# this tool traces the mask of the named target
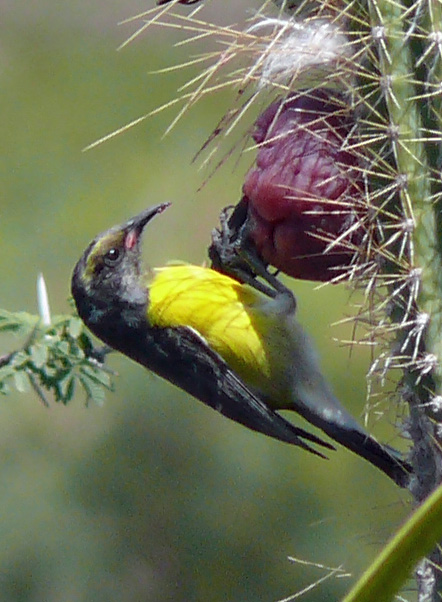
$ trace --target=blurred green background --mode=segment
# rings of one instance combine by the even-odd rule
[[[54,404],[46,410],[35,396],[14,394],[0,399],[0,601],[7,602],[272,601],[287,597],[325,575],[327,571],[290,562],[288,556],[346,569],[352,578],[331,578],[304,596],[306,601],[339,599],[407,512],[406,498],[382,474],[341,448],[326,462],[235,425],[122,357],[111,356],[110,364],[118,373],[116,394],[109,394],[103,407],[86,407],[80,396],[66,408]],[[176,87],[198,72],[190,70],[155,76],[149,72],[178,63],[206,47],[172,47],[180,32],[152,28],[122,51],[115,50],[136,28],[136,24],[118,25],[119,21],[152,7],[153,0],[38,1],[1,0],[0,47],[2,136],[1,193],[1,308],[36,312],[35,279],[40,270],[46,276],[53,313],[67,313],[70,277],[75,262],[95,234],[156,202],[173,200],[173,207],[156,221],[146,238],[146,257],[153,265],[175,258],[203,262],[210,234],[222,206],[238,201],[243,175],[251,157],[237,166],[226,165],[197,193],[210,170],[201,171],[190,161],[230,105],[228,93],[209,99],[190,112],[167,137],[161,137],[178,109],[168,110],[87,153],[83,147],[176,96]],[[317,342],[323,366],[337,394],[360,418],[363,412],[368,353],[340,346],[334,339],[349,339],[352,326],[329,326],[352,313],[352,304],[344,288],[295,283],[301,318]],[[233,23],[260,2],[212,2],[204,16]],[[387,416],[371,429],[380,438],[397,444]],[[2,352],[15,348],[21,341],[4,338],[0,342]]]

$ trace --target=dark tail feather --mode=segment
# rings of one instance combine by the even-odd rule
[[[330,393],[328,402],[308,407],[304,404],[297,404],[296,411],[312,424],[320,429],[334,440],[366,460],[389,476],[397,485],[404,488],[408,487],[413,471],[412,466],[405,460],[397,450],[379,443],[360,426],[355,420]]]
[[[322,425],[321,429],[333,439],[369,462],[385,473],[388,476],[399,486],[404,488],[408,487],[413,470],[411,465],[403,459],[398,451],[388,446],[384,446],[379,443],[371,436],[362,430],[347,429],[336,425]]]

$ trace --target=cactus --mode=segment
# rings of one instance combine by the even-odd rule
[[[160,1],[161,6],[146,12],[140,31],[153,24],[187,30],[189,39],[216,36],[222,49],[194,59],[192,63],[207,64],[198,77],[184,87],[175,102],[183,102],[177,120],[202,97],[230,86],[236,92],[236,102],[219,122],[207,144],[216,149],[219,140],[229,137],[235,129],[254,137],[257,147],[257,164],[246,176],[241,209],[246,211],[251,239],[264,260],[295,277],[329,281],[346,280],[349,286],[364,291],[365,304],[356,319],[368,328],[361,336],[372,343],[375,353],[369,372],[369,387],[382,387],[388,374],[399,373],[396,397],[408,405],[408,420],[401,427],[411,440],[411,458],[416,472],[410,488],[417,505],[442,481],[441,428],[442,412],[442,287],[441,250],[442,219],[439,206],[441,200],[442,114],[441,86],[442,64],[442,3],[438,0],[319,0],[308,2],[285,0],[266,0],[244,27],[219,27],[202,19],[200,10],[205,2]],[[435,600],[442,590],[440,553],[436,551],[418,567],[417,575],[420,600]],[[294,145],[305,146],[305,140],[318,139],[313,167],[310,155],[293,156]],[[335,169],[324,168],[331,156],[318,158],[339,141],[339,149],[333,148]],[[265,106],[254,130],[249,108]],[[294,184],[294,161],[309,186]],[[291,127],[285,127],[290,106],[299,112]],[[340,189],[340,178],[348,178]],[[283,223],[282,234],[274,234]],[[318,97],[324,108],[318,111]]]

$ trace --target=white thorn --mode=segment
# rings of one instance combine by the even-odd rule
[[[46,285],[43,274],[39,273],[37,280],[37,295],[38,309],[41,320],[44,326],[50,326],[51,322],[50,309],[48,295]]]

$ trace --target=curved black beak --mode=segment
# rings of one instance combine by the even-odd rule
[[[171,204],[170,202],[165,202],[149,208],[144,210],[136,216],[127,221],[123,228],[126,232],[133,231],[139,235],[143,230],[146,225],[157,215],[161,213],[167,209]]]

